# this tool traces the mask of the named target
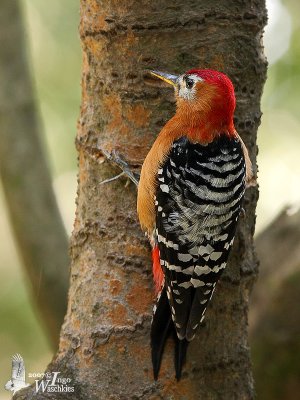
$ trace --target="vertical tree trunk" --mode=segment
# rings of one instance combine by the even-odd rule
[[[236,126],[246,143],[255,166],[257,128],[260,120],[260,99],[266,72],[266,65],[261,45],[262,31],[266,20],[265,1],[193,0],[157,1],[143,0],[112,1],[82,0],[80,33],[84,52],[82,87],[82,104],[77,139],[79,162],[77,213],[71,245],[72,268],[68,311],[61,334],[60,349],[50,368],[75,379],[75,399],[223,399],[252,399],[254,395],[247,334],[248,297],[257,271],[257,262],[253,252],[253,239],[257,188],[247,190],[245,205],[246,216],[240,220],[238,235],[229,264],[207,313],[206,324],[189,348],[188,358],[182,380],[177,384],[174,375],[172,342],[168,343],[163,361],[159,381],[153,381],[150,357],[149,334],[153,296],[151,273],[150,250],[137,222],[136,207],[136,188],[122,179],[100,186],[99,182],[120,172],[103,155],[103,151],[117,150],[132,167],[140,167],[147,152],[162,126],[174,112],[174,96],[171,90],[163,89],[145,74],[146,67],[180,73],[192,67],[211,67],[227,72],[234,82],[237,96]],[[57,398],[49,393],[37,398]]]
[[[41,127],[35,102],[35,95],[28,65],[22,12],[19,0],[0,0],[0,75],[1,79],[0,102],[0,174],[14,235],[21,260],[24,266],[30,287],[32,297],[53,349],[57,349],[60,330],[62,325],[67,306],[68,277],[69,273],[68,240],[58,208],[52,186],[51,176],[48,166],[41,138]]]
[[[256,249],[260,262],[260,274],[251,297],[249,321],[251,326],[250,337],[252,358],[254,362],[254,373],[257,395],[259,400],[290,400],[295,399],[295,394],[300,392],[300,314],[297,306],[300,302],[300,250],[299,246],[300,236],[300,211],[291,214],[286,208],[255,239]]]

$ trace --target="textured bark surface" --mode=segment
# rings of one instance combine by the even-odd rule
[[[75,399],[206,399],[253,399],[253,385],[249,354],[247,329],[248,295],[257,272],[257,261],[254,255],[252,238],[254,230],[257,187],[247,190],[245,205],[246,213],[241,220],[231,259],[208,310],[205,325],[189,348],[188,357],[182,380],[178,383],[174,380],[173,352],[172,343],[168,343],[163,361],[159,381],[153,381],[150,357],[149,334],[153,296],[151,273],[150,249],[138,225],[136,211],[136,188],[122,179],[100,186],[100,181],[121,172],[103,157],[102,150],[117,150],[135,169],[139,167],[160,129],[174,112],[174,96],[172,90],[166,89],[145,74],[145,69],[152,68],[181,73],[192,67],[205,67],[216,68],[229,74],[235,84],[237,99],[236,126],[250,151],[255,166],[256,146],[256,133],[260,120],[260,99],[266,72],[266,65],[261,45],[262,31],[266,21],[264,1],[230,0],[176,0],[172,2],[142,0],[114,1],[82,0],[80,32],[84,52],[81,115],[78,127],[77,144],[79,159],[77,214],[71,244],[72,267],[68,311],[62,331],[59,351],[49,368],[75,379]],[[58,398],[54,394],[36,395],[30,390],[27,398]]]
[[[67,306],[68,277],[69,273],[68,240],[58,208],[53,190],[51,177],[46,160],[46,156],[41,139],[41,128],[38,118],[38,113],[35,103],[35,96],[27,60],[25,35],[20,4],[18,0],[0,0],[0,73],[1,79],[0,102],[0,174],[17,248],[29,282],[31,295],[40,317],[53,348],[57,349],[60,330]]]

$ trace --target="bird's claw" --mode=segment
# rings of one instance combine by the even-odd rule
[[[139,180],[139,174],[132,171],[131,170],[129,164],[119,156],[119,154],[114,150],[111,152],[108,151],[103,149],[102,152],[109,161],[110,161],[119,167],[122,171],[122,172],[114,177],[106,179],[99,184],[109,183],[125,175],[137,186],[138,186]]]

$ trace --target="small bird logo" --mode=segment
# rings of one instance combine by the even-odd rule
[[[12,358],[12,376],[10,380],[5,384],[5,389],[12,392],[14,394],[19,390],[25,387],[29,386],[29,384],[25,382],[25,366],[24,361],[21,355],[19,354],[15,354]]]

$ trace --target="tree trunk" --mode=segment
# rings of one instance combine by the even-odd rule
[[[299,247],[300,235],[300,210],[292,214],[287,210],[283,210],[265,230],[256,237],[256,249],[260,262],[261,270],[259,278],[251,297],[250,330],[251,346],[257,392],[259,400],[291,400],[295,398],[295,393],[299,393],[300,387],[300,317],[299,308],[294,306],[300,304],[300,251]]]
[[[283,283],[286,279],[299,271],[300,261],[300,249],[299,245],[300,239],[300,213],[299,209],[296,213],[291,213],[288,209],[284,209],[271,223],[266,229],[257,236],[255,241],[256,249],[261,266],[260,270],[260,274],[251,297],[251,311],[249,317],[251,332],[255,335],[260,329],[264,319],[270,312],[272,308],[273,298],[277,296],[282,289]]]
[[[228,267],[218,287],[207,313],[205,326],[190,346],[182,380],[177,384],[174,374],[172,342],[168,343],[162,364],[159,380],[154,383],[150,357],[149,333],[153,298],[153,289],[151,273],[150,249],[137,221],[136,208],[136,188],[122,179],[103,185],[98,183],[121,172],[104,157],[103,152],[118,151],[134,169],[140,167],[147,152],[161,128],[174,112],[174,96],[171,90],[163,89],[145,73],[145,69],[152,68],[181,73],[192,67],[210,67],[226,72],[234,82],[238,101],[235,121],[237,129],[245,141],[255,166],[256,146],[256,133],[260,120],[260,99],[266,72],[266,65],[261,44],[262,31],[266,21],[265,1],[186,0],[164,1],[106,1],[82,0],[80,32],[83,48],[82,104],[77,139],[79,162],[77,213],[71,244],[72,267],[68,310],[62,331],[59,351],[49,368],[74,379],[75,399],[223,399],[252,399],[254,395],[247,334],[248,297],[257,271],[257,261],[253,252],[253,238],[258,188],[252,188],[247,191],[245,203],[245,217],[241,218],[238,233]],[[44,395],[38,394],[38,399],[58,397],[50,393]],[[35,396],[31,390],[30,399]]]
[[[53,349],[57,349],[60,330],[67,307],[68,271],[69,258],[68,253],[68,240],[58,208],[52,186],[51,178],[41,138],[41,131],[27,59],[24,28],[19,0],[0,0],[0,72],[1,80],[0,103],[0,174],[16,244],[31,288],[31,294]]]
[[[292,400],[296,398],[300,388],[300,361],[299,357],[300,349],[300,317],[299,312],[300,294],[299,290],[300,280],[300,263],[297,270],[292,272],[287,276],[285,273],[281,282],[274,291],[269,292],[271,301],[269,302],[268,307],[263,309],[252,336],[251,344],[253,363],[254,361],[254,375],[256,379],[256,387],[259,400]]]

